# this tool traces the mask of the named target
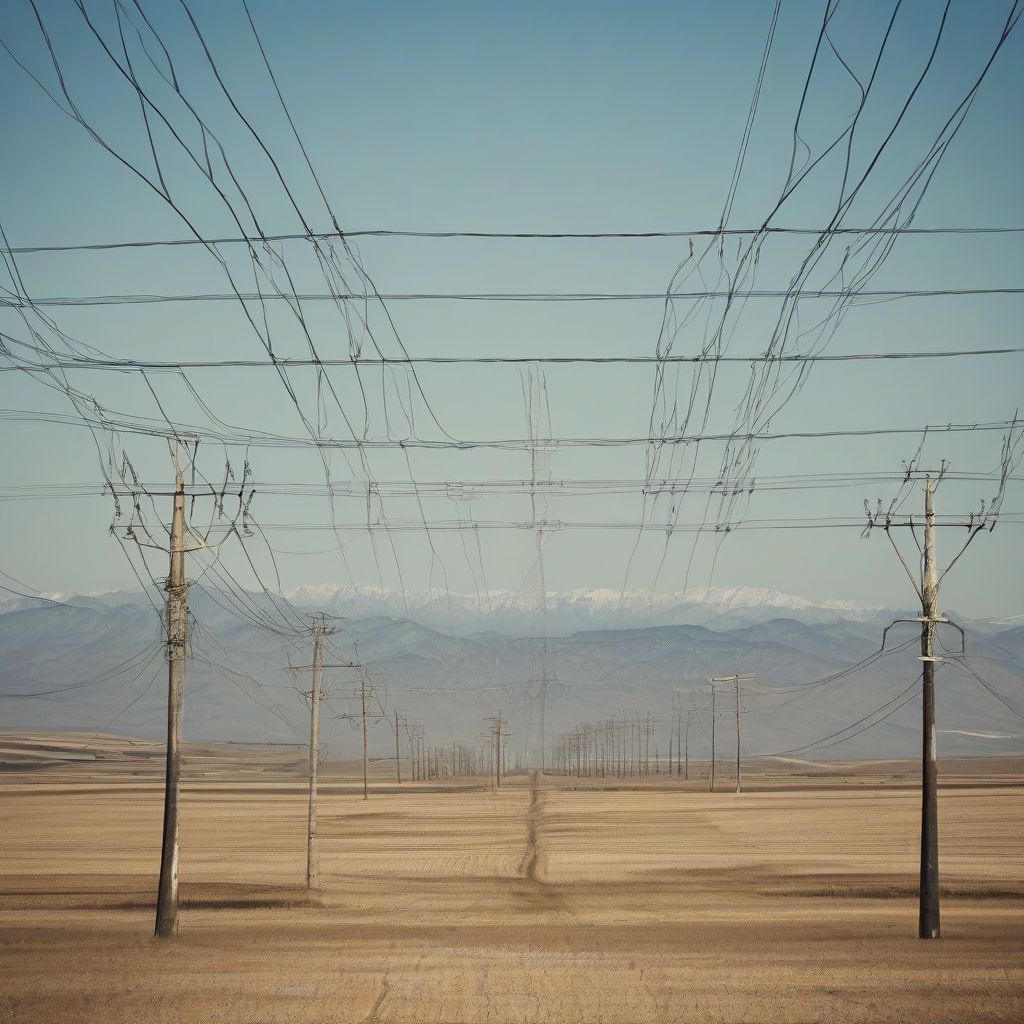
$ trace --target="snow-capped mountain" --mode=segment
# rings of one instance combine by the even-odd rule
[[[722,586],[655,594],[642,590],[621,591],[608,588],[585,588],[547,592],[543,619],[547,632],[560,634],[583,628],[614,628],[656,625],[699,624],[717,627],[742,625],[780,617],[793,617],[805,622],[870,621],[885,611],[881,607],[833,599],[819,603],[772,589]],[[542,623],[539,593],[500,590],[469,594],[455,592],[366,588],[321,584],[287,588],[284,595],[294,604],[351,616],[382,615],[411,617],[432,627],[460,633],[489,629],[510,633],[539,632]]]
[[[654,594],[646,590],[618,590],[611,588],[581,588],[547,592],[542,617],[539,592],[495,590],[476,593],[351,586],[330,583],[287,586],[282,595],[303,614],[322,611],[352,619],[380,617],[410,619],[437,631],[462,636],[486,630],[512,636],[536,635],[563,636],[578,630],[638,628],[667,625],[701,625],[715,630],[741,628],[785,617],[807,625],[858,624],[874,628],[900,616],[918,614],[908,608],[897,609],[834,598],[816,601],[770,588],[738,586],[717,586]],[[57,604],[93,608],[115,608],[147,602],[139,591],[83,592],[44,592],[33,598],[0,592],[0,612],[51,607]],[[990,637],[1024,623],[1024,615],[1011,615],[998,619],[965,619],[950,611],[951,616]]]

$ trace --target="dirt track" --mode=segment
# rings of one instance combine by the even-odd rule
[[[533,793],[526,779],[510,779],[501,791],[417,792],[414,785],[362,801],[338,778],[321,801],[322,892],[310,899],[304,891],[304,797],[301,783],[280,772],[229,780],[232,771],[186,785],[182,834],[182,907],[178,940],[166,946],[151,939],[161,805],[158,785],[122,774],[114,764],[0,775],[0,1019],[7,1021],[153,1021],[523,1022],[1024,1020],[1024,787],[989,785],[975,772],[971,788],[947,790],[941,798],[944,939],[929,944],[915,940],[917,795],[910,789],[861,788],[837,780],[833,788],[733,795],[649,785],[644,791],[563,790],[549,777]]]

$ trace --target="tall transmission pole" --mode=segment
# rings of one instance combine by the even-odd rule
[[[867,516],[866,536],[876,526],[882,527],[921,601],[921,615],[913,620],[897,620],[883,631],[883,650],[887,632],[896,622],[911,621],[921,623],[922,698],[922,808],[921,812],[918,934],[920,939],[936,939],[941,935],[938,855],[937,772],[937,754],[935,708],[935,666],[941,659],[934,655],[935,628],[940,624],[950,625],[959,630],[961,637],[961,654],[965,653],[965,631],[939,612],[939,593],[941,581],[979,533],[995,528],[1010,472],[1020,463],[1020,431],[1014,440],[1017,418],[1003,442],[1000,479],[996,494],[988,505],[982,500],[979,511],[960,521],[944,520],[942,525],[966,528],[967,536],[960,549],[942,572],[938,571],[936,553],[934,495],[949,465],[943,459],[938,473],[920,470],[914,462],[905,465],[904,487],[923,478],[924,506],[924,542],[921,551],[921,568],[919,580],[911,571],[891,532],[894,527],[909,527],[916,540],[914,517],[896,519],[893,514],[901,499],[900,495],[893,499],[887,512],[883,512],[880,499],[874,512],[864,503]]]
[[[712,677],[712,685],[717,682],[733,682],[735,687],[735,712],[736,734],[736,794],[741,794],[741,722],[740,685],[741,681],[756,679],[755,674],[735,674],[728,676],[718,676]]]
[[[187,632],[187,583],[185,577],[185,486],[176,443],[173,453],[175,473],[175,487],[170,538],[170,572],[166,587],[167,596],[166,607],[168,662],[168,700],[164,811],[155,933],[158,938],[170,938],[175,934],[178,908],[179,817],[182,720]]]

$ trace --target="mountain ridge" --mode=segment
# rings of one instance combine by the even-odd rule
[[[883,657],[879,621],[837,617],[824,622],[810,621],[795,608],[784,617],[751,621],[726,610],[708,621],[574,629],[559,637],[485,629],[450,632],[409,616],[348,616],[331,637],[328,661],[357,660],[369,668],[388,706],[425,725],[428,742],[476,741],[486,716],[500,711],[512,724],[518,746],[535,727],[540,674],[548,678],[548,737],[581,721],[600,721],[649,708],[658,720],[661,749],[666,752],[675,694],[705,694],[710,675],[737,672],[757,674],[744,692],[746,753],[781,754],[823,738],[829,741],[814,756],[854,757],[913,756],[919,742],[920,711],[917,699],[836,747],[828,737],[899,699],[920,673],[913,622],[898,626]],[[142,594],[127,594],[0,612],[0,695],[5,728],[121,729],[158,740],[166,713],[166,676],[160,618]],[[192,628],[186,686],[185,738],[303,742],[308,732],[308,710],[298,694],[305,681],[288,667],[309,662],[309,640],[294,617],[288,627],[268,596],[254,594],[236,608],[196,587],[190,598]],[[939,669],[939,719],[943,753],[1018,753],[1022,741],[1006,707],[954,660]],[[1024,707],[1024,629],[1017,627],[991,638],[968,628],[969,665],[1019,709]],[[339,712],[355,682],[349,670],[331,669],[324,677]],[[355,742],[349,730],[325,723],[325,740],[337,752],[352,754]],[[383,756],[394,748],[384,725],[371,730],[371,752]],[[262,617],[246,618],[246,606],[281,623],[280,630],[268,630]],[[702,740],[691,737],[698,758]]]

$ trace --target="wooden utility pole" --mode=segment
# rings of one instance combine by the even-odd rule
[[[734,679],[735,685],[735,715],[736,737],[736,787],[735,791],[738,796],[741,792],[741,720],[740,697],[740,677],[738,676]]]
[[[502,751],[501,742],[504,728],[508,724],[501,715],[494,715],[486,719],[495,744],[495,758],[494,762],[495,766],[496,788],[500,789],[502,772],[502,762],[501,757]],[[505,735],[509,735],[506,730]]]
[[[319,749],[319,701],[327,696],[321,689],[322,655],[321,639],[324,634],[333,632],[333,628],[327,627],[323,615],[319,621],[314,619],[312,630],[314,645],[313,649],[311,690],[309,695],[311,708],[308,777],[309,783],[307,838],[307,889],[314,890],[319,888],[318,850],[317,839],[317,796]]]
[[[501,721],[499,717],[495,731],[496,753],[495,760],[496,782],[496,788],[500,789],[501,783]]]
[[[691,690],[685,730],[684,755],[684,780],[688,780],[689,776],[688,771],[688,744],[690,731],[691,719],[693,713],[694,701],[694,692]]]
[[[735,675],[728,676],[716,676],[712,678],[712,685],[717,682],[733,682],[735,686],[735,710],[736,732],[736,794],[741,794],[741,724],[740,687],[741,681],[755,679],[755,674]]]
[[[164,813],[155,933],[158,938],[170,938],[175,934],[178,905],[179,816],[182,718],[187,632],[187,583],[185,579],[185,486],[176,446],[174,453],[175,483],[170,540],[170,572],[166,587],[167,596],[166,607],[168,662],[168,702]]]
[[[397,707],[394,713],[395,734],[396,766],[397,781],[400,786],[401,783],[401,762],[399,740],[399,716]]]
[[[922,804],[920,852],[919,917],[919,938],[940,938],[940,916],[937,819],[937,767],[934,676],[935,672],[934,641],[935,624],[939,616],[938,605],[939,582],[936,564],[935,521],[933,502],[934,488],[930,479],[925,480],[925,523],[921,594],[922,602],[921,652],[923,689],[922,754]]]
[[[367,720],[366,697],[367,688],[365,682],[360,688],[362,715],[363,768],[363,800],[368,799],[368,733]]]
[[[953,626],[961,633],[961,655],[965,650],[964,630],[939,613],[939,592],[941,581],[979,533],[992,530],[998,519],[1007,481],[1021,459],[1016,450],[1020,442],[1019,425],[1016,419],[1003,441],[1000,476],[997,492],[988,505],[982,500],[979,511],[971,514],[967,520],[945,519],[942,525],[966,528],[967,536],[957,553],[940,573],[936,556],[934,494],[946,471],[947,465],[944,459],[936,475],[919,469],[915,461],[906,466],[904,485],[923,478],[924,504],[924,539],[920,577],[915,576],[890,531],[895,527],[909,527],[913,532],[921,524],[911,516],[898,519],[892,514],[902,499],[894,498],[887,511],[883,511],[881,499],[873,512],[865,501],[867,517],[866,537],[876,526],[883,529],[921,601],[921,615],[913,619],[898,619],[883,631],[882,648],[889,629],[897,623],[911,621],[919,623],[921,631],[922,695],[922,795],[919,890],[919,939],[940,938],[937,799],[937,754],[935,708],[935,665],[942,660],[934,655],[935,628],[940,624]]]
[[[715,752],[716,724],[715,688],[712,682],[711,687],[711,754],[710,781],[709,790],[714,793],[715,779],[715,769],[716,765]]]
[[[407,726],[407,736],[410,753],[410,759],[412,764],[411,773],[413,781],[420,781],[421,777],[419,765],[419,726],[414,724]]]
[[[390,723],[390,714],[386,712],[382,703],[377,697],[364,666],[357,663],[348,663],[341,667],[355,667],[363,670],[358,690],[348,694],[346,699],[359,700],[359,711],[340,714],[334,717],[339,720],[358,721],[361,727],[363,756],[362,762],[363,786],[363,800],[368,799],[368,722],[371,717],[374,721],[385,720]],[[377,700],[378,712],[369,712],[367,706],[367,698],[372,696]]]
[[[300,692],[302,697],[310,701],[310,734],[307,771],[308,781],[307,856],[306,886],[309,890],[319,889],[319,876],[317,820],[320,702],[329,696],[322,686],[322,673],[324,668],[352,667],[352,663],[344,662],[325,664],[323,660],[323,638],[334,633],[336,629],[327,625],[325,612],[314,617],[310,631],[313,638],[313,652],[311,665],[289,666],[287,670],[291,672],[311,670],[311,690]]]

